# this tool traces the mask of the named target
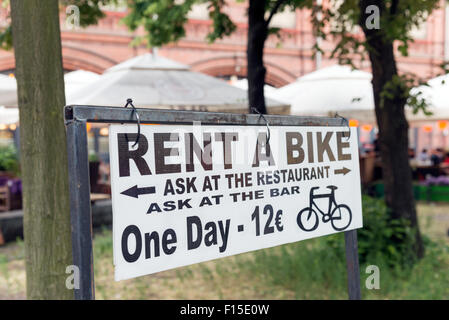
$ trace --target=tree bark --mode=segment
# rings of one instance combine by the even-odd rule
[[[372,80],[377,123],[379,130],[378,140],[382,162],[383,178],[385,189],[385,197],[386,205],[390,210],[392,219],[406,219],[410,222],[410,226],[415,230],[415,240],[413,246],[414,252],[418,258],[424,257],[424,249],[420,233],[413,190],[412,175],[408,153],[409,141],[408,132],[409,126],[405,114],[405,107],[407,100],[401,93],[397,93],[394,98],[384,97],[382,102],[381,94],[387,84],[398,74],[394,52],[394,46],[391,41],[387,41],[382,29],[367,29],[365,23],[367,16],[365,9],[368,5],[375,4],[382,10],[387,10],[381,0],[375,1],[360,0],[361,16],[361,25],[370,48],[369,55],[372,68]]]
[[[65,102],[58,5],[58,0],[13,0],[11,4],[12,27],[18,89],[21,144],[21,167],[23,186],[24,230],[27,285],[27,298],[32,299],[73,299],[73,291],[66,288],[66,267],[72,264],[71,235],[69,205],[66,137],[63,116],[63,108]]]
[[[247,69],[248,85],[249,113],[254,113],[253,108],[257,110],[259,113],[266,114],[267,112],[264,95],[264,90],[266,70],[263,61],[263,53],[265,41],[268,35],[268,26],[264,18],[265,12],[265,0],[249,0],[248,21],[248,33],[247,56],[247,61],[248,71]]]

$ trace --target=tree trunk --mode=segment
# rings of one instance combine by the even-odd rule
[[[264,89],[266,70],[263,61],[263,53],[265,41],[267,39],[268,31],[268,27],[264,18],[265,12],[265,0],[249,0],[248,21],[248,32],[247,55],[247,64],[248,68],[247,72],[248,84],[249,112],[254,114],[252,108],[256,109],[259,113],[266,114],[267,112],[264,96]]]
[[[58,5],[58,0],[13,0],[11,6],[13,41],[16,63],[20,120],[21,150],[21,168],[23,185],[24,229],[27,287],[27,298],[32,299],[73,299],[73,291],[66,288],[66,267],[72,264],[70,216],[69,211],[67,158],[66,149],[66,137],[63,116],[63,108],[65,101]]]
[[[394,76],[398,75],[394,52],[393,42],[385,40],[382,29],[367,29],[364,22],[367,16],[362,14],[361,25],[370,48],[369,56],[372,68],[373,79],[372,80],[375,104],[375,111],[379,132],[378,139],[382,162],[383,178],[385,189],[385,197],[386,205],[390,210],[392,219],[407,219],[415,232],[415,237],[413,247],[416,257],[421,258],[425,254],[419,229],[414,196],[413,192],[412,173],[410,165],[408,152],[409,142],[408,131],[409,127],[405,114],[405,106],[407,101],[402,92],[397,92],[393,98],[384,97],[382,101],[381,94],[387,84],[391,82]],[[366,6],[372,4],[372,1],[361,0],[361,13],[365,12]],[[380,0],[378,4],[381,9],[386,10]]]

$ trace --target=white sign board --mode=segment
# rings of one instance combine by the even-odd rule
[[[311,127],[271,126],[269,134],[266,126],[234,126],[142,125],[138,144],[134,147],[137,134],[136,125],[111,125],[109,133],[113,215],[113,235],[115,280],[122,280],[218,258],[362,227],[362,214],[357,131],[346,127]]]

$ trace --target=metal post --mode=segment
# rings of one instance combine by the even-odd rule
[[[344,233],[345,237],[346,257],[347,266],[348,286],[348,292],[350,300],[361,300],[360,276],[358,255],[357,230],[351,230]]]
[[[71,226],[73,258],[73,264],[79,268],[80,284],[79,288],[74,290],[74,296],[76,300],[90,300],[94,299],[94,282],[93,265],[92,242],[92,222],[90,200],[90,191],[87,140],[86,122],[82,121],[72,120],[67,123],[67,138],[70,198]]]

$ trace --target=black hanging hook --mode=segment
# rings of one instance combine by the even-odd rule
[[[337,114],[339,113],[335,113],[334,117],[337,118],[337,117],[343,119],[341,120],[345,121],[346,125],[348,129],[348,134],[346,138],[347,142],[350,138],[351,134],[351,129],[349,125],[349,121],[344,117]]]
[[[266,143],[268,144],[270,140],[271,134],[270,130],[269,123],[266,119],[264,115],[261,113],[255,108],[251,108],[251,110],[255,113],[259,114],[261,118],[265,121],[267,129],[267,138]]]
[[[133,146],[132,145],[133,149],[138,143],[140,136],[141,127],[139,114],[138,114],[137,110],[133,104],[133,103],[132,99],[128,98],[127,101],[126,105],[123,107],[127,108],[130,104],[133,109],[133,113],[135,114],[137,121],[138,127],[138,131],[136,140]]]

